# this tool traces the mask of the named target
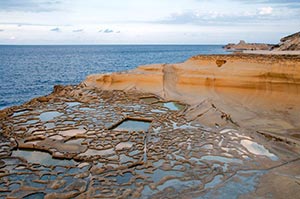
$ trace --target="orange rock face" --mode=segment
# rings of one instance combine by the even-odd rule
[[[300,153],[300,105],[299,100],[300,68],[300,56],[244,55],[211,55],[209,56],[195,56],[183,63],[141,66],[131,71],[99,75],[91,75],[78,86],[56,86],[50,95],[34,99],[22,105],[8,108],[0,111],[0,198],[188,198],[290,198],[300,193],[299,181]]]
[[[300,129],[299,117],[300,109],[299,101],[300,87],[300,56],[284,55],[251,55],[239,54],[237,55],[203,55],[195,56],[183,63],[141,66],[136,69],[126,72],[101,75],[94,75],[88,76],[84,83],[87,87],[95,87],[107,90],[134,90],[153,93],[162,97],[168,100],[178,100],[195,106],[208,100],[217,105],[242,126],[248,127],[256,131],[264,131],[278,133],[290,136],[284,132],[290,131],[295,132]]]

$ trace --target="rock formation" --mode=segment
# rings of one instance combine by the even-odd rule
[[[248,55],[205,55],[195,56],[183,63],[141,66],[134,70],[109,74],[93,74],[78,86],[55,86],[53,93],[47,96],[36,98],[20,106],[11,107],[0,111],[0,198],[190,198],[291,198],[300,193],[299,169],[300,165],[300,106],[299,102],[300,88],[300,56]]]
[[[252,43],[247,43],[243,40],[242,40],[237,44],[235,44],[231,43],[224,46],[223,48],[227,50],[234,51],[251,50],[270,50],[272,46],[273,45],[268,44]]]
[[[208,99],[221,106],[225,112],[230,113],[241,126],[253,128],[254,131],[270,128],[273,124],[277,126],[277,130],[273,129],[278,133],[286,131],[286,125],[280,126],[277,120],[270,120],[268,114],[263,116],[263,111],[267,112],[276,109],[289,110],[288,116],[284,114],[278,117],[300,130],[300,126],[297,122],[299,119],[300,106],[298,102],[298,97],[300,90],[300,56],[260,55],[250,55],[240,54],[238,55],[204,55],[192,57],[184,63],[142,66],[130,71],[105,75],[94,75],[88,76],[84,83],[87,87],[94,87],[106,90],[134,90],[153,93],[167,100],[178,100],[193,105],[200,103]],[[263,124],[257,121],[262,121],[261,115],[267,122]],[[252,110],[251,114],[247,116],[248,110]],[[287,108],[290,106],[294,107],[291,109]]]
[[[284,37],[281,39],[279,44],[274,46],[272,49],[272,50],[277,51],[299,51],[300,49],[300,32],[298,32],[291,35]]]

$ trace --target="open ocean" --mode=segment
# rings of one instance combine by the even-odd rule
[[[51,46],[0,46],[0,109],[15,105],[19,105],[35,97],[45,95],[51,93],[54,85],[60,84],[64,85],[77,84],[84,80],[87,75],[98,73],[105,73],[132,69],[140,65],[159,63],[173,63],[182,62],[194,55],[201,54],[226,54],[221,45],[89,45]]]

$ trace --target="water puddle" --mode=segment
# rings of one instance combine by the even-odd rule
[[[170,109],[168,110],[177,111],[181,110],[185,108],[185,105],[179,104],[181,103],[173,102],[167,102],[163,103],[159,102],[160,103],[156,103],[157,105]]]
[[[238,171],[237,173],[224,183],[224,185],[217,189],[213,189],[208,192],[200,198],[216,198],[217,195],[217,198],[239,198],[244,195],[251,192],[255,191],[257,187],[259,182],[260,176],[264,174],[264,172],[258,171]]]
[[[175,122],[171,121],[173,126],[173,128],[174,130],[179,129],[187,129],[192,128],[190,129],[195,128],[197,127],[191,126],[191,123],[184,124],[180,126]]]
[[[28,110],[22,110],[24,111],[19,111],[14,113],[12,116],[15,117],[25,114],[29,112]]]
[[[106,156],[111,155],[115,153],[114,149],[110,148],[112,149],[99,150],[91,149],[89,149],[85,152],[79,155],[80,156],[93,156],[97,155],[102,156]]]
[[[40,121],[33,119],[35,120],[29,120],[24,124],[29,125],[35,124]]]
[[[46,123],[44,124],[47,129],[51,129],[55,127],[55,124],[53,123]]]
[[[158,101],[159,99],[155,97],[149,97],[147,98],[141,98],[142,101],[150,104]]]
[[[148,131],[149,127],[151,123],[146,121],[132,120],[126,120],[124,121],[115,128],[114,129],[114,130],[123,131]]]
[[[40,114],[39,119],[43,122],[52,120],[56,117],[63,115],[64,114],[56,111],[50,111],[48,112],[44,112]]]
[[[161,191],[168,187],[173,187],[178,190],[180,191],[181,190],[185,188],[189,188],[193,187],[198,186],[202,183],[201,182],[200,180],[186,181],[182,181],[178,179],[172,179],[165,182],[165,183],[157,187],[160,191]]]
[[[121,164],[125,164],[129,162],[134,162],[134,159],[126,155],[122,154],[120,156],[120,162]]]
[[[157,109],[153,109],[152,111],[151,109],[151,112],[156,113],[166,113],[166,111],[161,110]]]
[[[81,103],[77,102],[68,102],[66,103],[68,107],[72,107],[81,105]]]
[[[122,175],[118,175],[117,178],[117,183],[120,184],[128,183],[131,179],[133,176],[134,175],[130,172],[127,172]]]
[[[260,155],[267,156],[269,158],[274,161],[278,160],[278,157],[275,155],[271,153],[263,146],[255,142],[248,140],[242,140],[241,143],[249,152],[256,155]]]
[[[134,150],[133,152],[132,150],[129,154],[130,156],[134,156],[137,155],[141,153],[142,152],[138,150]]]
[[[206,144],[201,147],[202,148],[208,150],[212,150],[213,149],[213,145],[211,144]]]
[[[181,178],[183,175],[183,173],[178,171],[171,170],[165,171],[167,170],[156,169],[153,173],[151,177],[152,177],[153,182],[156,183],[158,182],[165,177],[169,176],[178,177],[176,178]]]
[[[219,162],[228,163],[233,163],[242,164],[242,161],[238,159],[234,158],[228,158],[220,156],[203,156],[199,159],[202,160],[215,161]]]
[[[74,162],[76,161],[71,160],[55,159],[49,154],[46,152],[39,151],[23,150],[14,150],[12,153],[12,157],[20,157],[25,159],[30,163],[35,163],[47,166],[68,166],[77,164]]]
[[[65,142],[67,144],[74,144],[81,145],[81,143],[86,139],[81,138],[79,139],[72,139]]]
[[[205,185],[205,189],[212,188],[213,188],[217,185],[222,182],[223,175],[222,177],[222,175],[218,175],[214,177],[212,181],[211,181]]]
[[[78,109],[81,111],[95,111],[97,109],[85,107],[83,108]]]
[[[131,142],[122,142],[116,145],[116,150],[120,150],[129,149],[133,146],[133,143]]]
[[[22,198],[25,199],[43,199],[44,198],[46,194],[41,192],[36,192],[38,193],[33,193],[28,195]]]

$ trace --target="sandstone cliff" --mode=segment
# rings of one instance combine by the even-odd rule
[[[123,90],[128,91],[133,90],[153,93],[167,100],[178,100],[196,107],[200,104],[208,102],[215,105],[225,112],[230,114],[233,119],[237,124],[253,131],[265,131],[269,133],[284,134],[284,136],[298,132],[300,128],[299,118],[300,106],[299,102],[300,88],[300,56],[282,55],[257,55],[238,54],[234,55],[203,55],[195,56],[183,63],[175,64],[161,64],[141,66],[136,69],[126,72],[119,73],[92,75],[87,77],[83,84],[88,87],[95,87],[104,90]],[[200,122],[211,124],[213,120]]]

